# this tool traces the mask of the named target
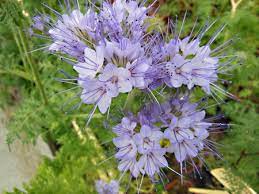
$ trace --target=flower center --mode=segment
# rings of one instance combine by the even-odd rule
[[[145,137],[143,141],[144,141],[144,143],[148,144],[150,141],[151,140],[147,137]]]
[[[146,136],[143,140],[143,148],[146,149],[147,149],[153,145],[150,144],[152,144],[151,140],[147,137]]]
[[[113,84],[117,83],[118,81],[118,76],[112,76],[111,81]]]
[[[180,68],[176,68],[175,72],[177,73],[175,74],[180,74],[181,73],[181,69]]]
[[[164,138],[159,141],[161,142],[159,142],[161,147],[164,148],[168,148],[171,144],[170,140],[166,138]]]
[[[177,132],[181,130],[181,128],[179,127],[175,127],[174,130],[175,131]]]

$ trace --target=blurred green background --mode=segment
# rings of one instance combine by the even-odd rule
[[[57,150],[55,160],[46,158],[39,168],[36,175],[29,184],[24,185],[25,190],[31,194],[84,194],[95,193],[94,186],[94,181],[100,178],[118,177],[115,160],[111,159],[108,163],[97,164],[114,153],[112,144],[102,144],[111,140],[112,136],[110,130],[106,130],[105,126],[116,122],[115,113],[111,116],[111,121],[107,122],[105,118],[98,114],[94,118],[89,130],[81,138],[73,123],[83,127],[90,107],[83,106],[77,110],[70,110],[77,102],[70,100],[78,91],[74,90],[59,94],[56,93],[70,88],[70,84],[62,84],[54,79],[62,76],[60,69],[73,74],[73,70],[57,58],[41,51],[30,53],[30,51],[44,44],[44,41],[29,37],[26,32],[30,25],[30,16],[36,15],[37,11],[43,12],[48,11],[40,4],[44,2],[59,10],[57,0],[25,0],[21,1],[13,0],[0,0],[0,108],[5,111],[11,112],[8,122],[9,132],[5,142],[10,144],[17,138],[22,139],[23,143],[35,142],[38,136],[42,135],[46,141],[54,141],[53,149]],[[224,133],[211,137],[222,144],[219,149],[223,156],[224,160],[207,159],[209,168],[222,167],[228,168],[251,186],[254,190],[259,191],[259,118],[258,114],[259,90],[259,66],[258,62],[259,46],[259,27],[258,20],[259,10],[258,1],[248,0],[243,0],[236,6],[235,1],[225,0],[159,0],[160,8],[157,20],[161,22],[161,27],[168,17],[173,17],[177,15],[181,19],[187,9],[188,17],[183,35],[187,35],[196,18],[199,17],[198,23],[203,24],[207,19],[218,20],[217,26],[226,22],[227,26],[216,41],[216,45],[232,37],[237,37],[234,45],[229,48],[229,53],[238,55],[242,64],[232,71],[233,75],[228,77],[233,83],[224,86],[229,91],[240,99],[238,102],[228,98],[224,104],[210,111],[220,114],[224,113],[227,121],[236,124]],[[187,193],[186,185],[181,186],[179,182],[167,193]],[[217,187],[215,185],[205,181],[197,183],[190,178],[190,185],[211,188]],[[121,105],[125,99],[123,95],[114,106]],[[18,189],[12,193],[24,193]],[[162,191],[158,184],[157,193]],[[207,38],[214,32],[210,30]],[[146,193],[153,193],[146,188]]]

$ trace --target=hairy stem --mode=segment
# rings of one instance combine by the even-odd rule
[[[19,51],[21,54],[22,61],[24,65],[25,70],[28,74],[29,73],[30,67],[29,68],[28,64],[25,59],[23,54],[23,50],[18,37],[17,36],[15,28],[12,28],[13,36],[14,38]]]
[[[19,36],[23,50],[24,51],[20,54],[24,54],[26,60],[29,65],[30,68],[37,87],[38,88],[43,101],[46,106],[49,104],[48,99],[45,92],[43,85],[40,79],[39,72],[38,68],[37,68],[33,62],[32,63],[31,57],[28,53],[28,50],[26,44],[24,40],[24,37],[20,29],[19,28],[15,29],[18,31]],[[54,156],[57,150],[57,145],[55,140],[53,139],[51,134],[49,130],[47,129],[46,128],[45,135],[46,141],[48,144],[51,151]]]
[[[19,28],[17,28],[18,33],[20,37],[21,42],[23,49],[25,57],[31,69],[31,71],[33,75],[35,82],[38,88],[42,98],[45,105],[48,105],[48,100],[44,89],[41,81],[39,76],[39,72],[34,63],[32,63],[31,59],[27,51],[28,51],[27,47],[25,43],[23,35]]]

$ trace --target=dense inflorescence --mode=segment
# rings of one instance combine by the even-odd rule
[[[206,113],[200,102],[194,103],[190,102],[190,97],[194,87],[201,88],[206,96],[211,95],[215,100],[222,99],[217,93],[233,96],[217,85],[219,74],[225,73],[234,59],[222,60],[224,56],[219,54],[231,41],[226,42],[215,48],[211,48],[212,44],[225,26],[221,26],[206,43],[202,45],[202,38],[214,23],[207,22],[195,35],[196,23],[188,36],[182,38],[182,34],[186,13],[179,31],[176,30],[177,23],[170,19],[164,32],[150,21],[154,16],[154,3],[148,6],[144,2],[120,0],[111,3],[107,1],[97,5],[90,3],[85,13],[81,13],[79,4],[75,3],[75,7],[73,11],[71,4],[66,1],[67,12],[63,14],[45,5],[58,17],[54,19],[47,15],[38,15],[34,17],[30,34],[35,36],[49,39],[50,43],[46,48],[50,53],[60,55],[62,59],[72,66],[77,75],[75,79],[76,83],[82,90],[80,95],[82,103],[94,105],[89,117],[88,124],[97,108],[104,114],[110,109],[112,101],[122,93],[130,94],[136,90],[141,91],[143,95],[150,97],[152,102],[144,104],[137,114],[129,114],[122,119],[120,124],[113,127],[113,131],[117,136],[112,140],[117,149],[115,156],[119,162],[118,168],[124,175],[128,170],[133,178],[146,175],[153,180],[164,175],[162,168],[166,168],[182,176],[182,170],[188,162],[197,170],[194,160],[195,157],[203,161],[201,154],[205,149],[215,154],[214,144],[208,139],[210,130],[220,128],[224,124],[208,122],[205,117]],[[117,193],[109,185],[101,181],[96,183],[99,193]],[[167,159],[172,153],[182,169],[179,173],[169,166]],[[180,95],[182,90],[189,91],[187,96],[184,92]],[[163,97],[158,98],[155,94]]]
[[[119,170],[123,172],[130,170],[132,176],[136,178],[141,174],[145,174],[154,179],[155,174],[162,176],[161,168],[165,167],[177,173],[169,167],[166,158],[170,153],[174,153],[176,161],[180,163],[182,173],[182,164],[189,160],[195,167],[193,159],[194,157],[200,158],[199,153],[206,148],[213,152],[214,151],[207,139],[209,135],[210,130],[222,125],[221,123],[212,123],[205,120],[205,111],[198,108],[200,104],[196,103],[190,103],[187,97],[179,99],[173,98],[161,104],[161,107],[155,103],[148,104],[141,109],[137,116],[133,116],[125,117],[122,119],[121,123],[114,127],[113,132],[118,136],[112,140],[118,150],[115,156],[119,161]]]

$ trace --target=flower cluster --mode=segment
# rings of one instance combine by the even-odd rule
[[[223,28],[220,28],[205,46],[201,46],[201,40],[203,36],[209,29],[212,25],[205,25],[197,36],[192,37],[192,33],[184,39],[180,39],[180,32],[168,41],[164,36],[156,31],[149,31],[148,28],[151,24],[149,20],[150,17],[148,13],[152,6],[147,7],[142,3],[132,0],[117,0],[113,3],[105,2],[98,8],[95,6],[90,6],[85,14],[81,12],[78,5],[76,9],[64,14],[62,14],[50,8],[58,17],[56,21],[45,15],[40,15],[33,18],[34,23],[32,27],[35,31],[44,33],[51,41],[50,45],[46,48],[52,53],[58,53],[66,56],[61,57],[72,66],[77,73],[77,83],[82,89],[81,98],[83,103],[95,105],[94,110],[98,107],[101,113],[106,113],[111,104],[113,98],[117,97],[121,93],[129,93],[135,88],[142,90],[148,90],[150,93],[154,89],[165,84],[170,88],[178,88],[185,84],[190,90],[195,86],[200,86],[205,92],[209,94],[213,91],[224,93],[224,90],[215,84],[218,79],[218,75],[227,64],[221,64],[218,57],[213,55],[221,48],[212,50],[211,51],[210,46]]]
[[[88,124],[97,107],[102,114],[107,113],[113,100],[122,93],[130,93],[137,90],[142,92],[142,95],[150,99],[135,116],[125,116],[118,125],[112,129],[117,136],[112,140],[118,150],[115,156],[119,162],[118,168],[123,174],[128,171],[136,178],[141,174],[152,178],[163,175],[162,168],[167,168],[176,173],[168,164],[167,156],[173,155],[181,167],[181,175],[183,166],[188,159],[195,166],[193,158],[200,158],[200,153],[206,148],[209,152],[214,152],[214,144],[208,140],[209,131],[220,128],[224,124],[210,123],[205,117],[205,111],[201,108],[199,103],[190,103],[189,95],[180,97],[179,93],[184,90],[190,93],[194,87],[201,88],[207,95],[211,95],[217,102],[222,99],[219,93],[234,97],[217,85],[221,73],[225,74],[230,68],[231,63],[235,58],[226,59],[222,52],[233,40],[227,41],[221,45],[212,49],[212,44],[225,26],[221,26],[205,44],[203,38],[215,22],[208,22],[195,33],[196,27],[196,21],[190,34],[186,37],[182,37],[183,26],[186,18],[186,13],[179,32],[176,27],[177,23],[172,20],[168,21],[167,29],[158,28],[151,20],[154,15],[154,3],[146,7],[146,1],[124,0],[116,0],[114,1],[104,1],[99,5],[89,4],[85,13],[81,12],[79,4],[75,4],[75,9],[70,5],[69,1],[65,1],[67,9],[64,14],[44,5],[57,16],[56,20],[47,15],[39,15],[34,17],[30,33],[35,36],[50,40],[50,44],[42,49],[47,49],[50,53],[60,55],[63,60],[73,67],[76,75],[73,80],[82,89],[80,95],[83,103],[94,105],[89,117]],[[100,193],[115,193],[118,191],[109,191],[115,188],[100,181],[96,183]],[[157,98],[155,94],[163,97]]]
[[[182,40],[178,39],[171,41],[165,45],[167,52],[163,54],[166,59],[167,57],[167,61],[162,64],[160,68],[162,73],[161,77],[167,86],[175,88],[181,87],[183,85],[187,85],[188,89],[192,89],[195,85],[200,86],[206,93],[210,94],[210,88],[213,83],[217,80],[217,70],[219,65],[219,58],[210,56],[212,52],[209,46],[210,45],[200,46],[200,38],[193,39],[192,41],[190,36],[188,36]]]
[[[135,1],[116,0],[113,4],[108,2],[104,2],[98,13],[94,9],[89,7],[88,11],[83,15],[78,8],[67,14],[54,13],[58,14],[58,20],[54,22],[44,19],[49,17],[43,16],[37,16],[33,18],[34,23],[32,26],[34,29],[44,31],[47,36],[49,36],[52,41],[48,49],[51,52],[56,52],[67,55],[70,58],[64,57],[62,58],[72,65],[74,69],[78,74],[77,82],[82,89],[81,99],[86,104],[95,104],[99,109],[101,113],[105,113],[108,109],[113,98],[117,97],[121,93],[128,93],[134,88],[143,89],[147,87],[145,80],[145,73],[149,68],[151,60],[147,54],[147,50],[144,39],[146,26],[144,22],[147,17],[147,9],[144,5],[140,5]]]
[[[165,155],[167,154],[173,153],[177,161],[181,164],[187,160],[193,161],[193,157],[198,157],[200,152],[205,148],[210,148],[206,141],[206,140],[209,135],[209,128],[214,127],[218,125],[205,121],[205,110],[198,110],[198,103],[190,103],[188,98],[174,98],[161,104],[161,107],[157,104],[152,103],[147,105],[139,112],[137,116],[125,117],[122,119],[121,123],[114,127],[113,132],[118,136],[112,140],[118,150],[115,156],[119,161],[119,170],[123,172],[130,171],[132,176],[136,178],[141,174],[145,174],[152,178],[155,174],[159,174],[161,172],[161,168],[165,167],[171,169],[168,165]]]
[[[110,183],[107,183],[102,180],[97,180],[95,184],[97,192],[99,193],[97,194],[118,194],[119,192],[119,183],[117,181],[113,180],[110,181]]]

